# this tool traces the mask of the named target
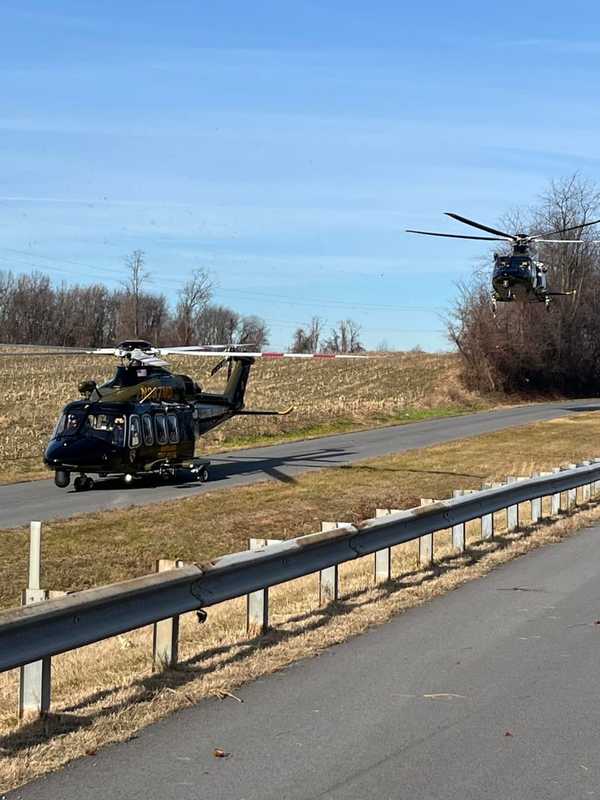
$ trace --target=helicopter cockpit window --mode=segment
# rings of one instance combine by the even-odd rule
[[[62,413],[53,431],[52,438],[56,438],[62,434],[64,430],[66,421],[66,414]]]
[[[152,417],[148,414],[144,414],[141,419],[142,419],[142,424],[144,444],[147,446],[153,445],[154,441],[154,435],[152,423]]]
[[[172,443],[177,443],[179,440],[179,436],[177,418],[175,414],[167,414],[167,421],[169,440]]]
[[[86,432],[94,437],[101,438],[107,441],[111,441],[115,444],[121,446],[124,444],[125,436],[125,420],[124,416],[101,413],[97,414],[91,414],[87,417],[86,424]]]
[[[71,436],[76,434],[80,427],[84,416],[82,412],[69,412],[62,414],[53,432],[53,438],[64,436]]]
[[[162,445],[167,444],[168,440],[168,434],[165,415],[161,414],[157,414],[155,417],[155,422],[156,440],[158,444]]]
[[[132,448],[136,448],[140,446],[141,442],[140,417],[136,415],[132,415],[130,418],[129,437],[129,446]]]

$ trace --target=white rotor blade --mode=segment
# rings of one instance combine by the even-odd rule
[[[559,239],[561,240],[553,239],[542,239],[536,238],[535,241],[537,242],[552,243],[559,243],[563,244],[566,243],[583,244],[600,243],[600,240],[589,240],[579,239],[575,240]]]
[[[361,359],[370,358],[366,355],[345,354],[307,353],[260,352],[237,351],[187,350],[183,352],[178,348],[160,348],[160,355],[168,355],[171,353],[178,353],[184,355],[221,358],[232,357],[245,357],[271,359],[287,358],[308,359],[314,358],[321,359],[350,358]]]
[[[115,356],[116,352],[115,348],[105,348],[94,350],[79,348],[69,347],[34,345],[4,344],[0,343],[0,347],[21,348],[29,348],[33,347],[42,348],[47,347],[47,349],[16,349],[4,352],[0,352],[0,356],[71,356],[69,357],[95,354]]]

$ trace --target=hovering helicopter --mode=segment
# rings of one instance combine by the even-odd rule
[[[537,259],[537,243],[570,244],[580,244],[591,240],[546,238],[598,224],[599,220],[584,223],[548,233],[527,234],[523,233],[511,234],[479,223],[454,213],[444,212],[450,217],[468,225],[495,235],[491,236],[462,235],[407,229],[407,232],[438,237],[490,241],[506,241],[512,245],[512,253],[508,255],[494,254],[494,267],[492,277],[492,309],[495,315],[497,302],[542,302],[549,311],[552,297],[574,295],[576,290],[562,292],[549,290],[547,283],[547,266]]]
[[[94,481],[90,475],[122,477],[128,485],[137,477],[148,476],[172,477],[179,468],[189,469],[194,479],[208,481],[208,460],[195,457],[195,439],[234,416],[281,416],[291,412],[293,407],[280,411],[244,409],[244,396],[251,368],[257,358],[360,358],[365,356],[338,354],[310,354],[246,352],[230,348],[210,349],[201,346],[158,348],[143,340],[127,340],[115,347],[92,350],[72,350],[66,354],[113,355],[121,360],[113,379],[99,386],[92,380],[82,381],[78,388],[84,399],[71,402],[64,407],[44,455],[44,463],[55,472],[55,484],[62,489],[70,485],[71,473],[75,473],[74,490],[79,491],[93,489]],[[227,383],[222,394],[205,393],[199,384],[186,375],[172,373],[163,357],[170,354],[221,358],[210,375],[227,366]]]

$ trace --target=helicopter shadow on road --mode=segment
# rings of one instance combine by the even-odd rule
[[[389,467],[375,466],[367,464],[350,464],[346,465],[341,465],[341,469],[356,471],[365,471],[377,473],[388,473],[434,475],[439,475],[463,478],[474,478],[483,480],[487,477],[486,475],[444,470],[431,470],[402,467]]]
[[[580,413],[593,412],[600,411],[600,402],[599,404],[595,404],[579,406],[567,406],[562,409],[571,413]]]
[[[286,467],[298,472],[329,467],[342,467],[346,465],[348,459],[355,455],[354,451],[346,448],[321,448],[305,453],[285,456],[265,458],[253,456],[243,456],[237,457],[233,454],[220,461],[217,455],[210,468],[212,480],[222,481],[235,477],[247,475],[263,474],[281,482],[290,483],[296,483],[296,479],[287,472],[282,471]]]

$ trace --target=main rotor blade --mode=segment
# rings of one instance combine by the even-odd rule
[[[544,233],[533,234],[528,238],[534,239],[538,239],[538,237],[547,236],[553,236],[558,234],[580,229],[582,228],[591,226],[600,223],[600,219],[588,222],[562,229]]]
[[[497,241],[512,241],[512,238],[506,237],[493,237],[469,235],[460,235],[441,233],[409,229],[405,231],[418,234],[434,236],[447,238],[464,239],[476,240]]]
[[[513,235],[476,222],[467,218],[451,212],[443,212],[448,216],[470,226],[495,234],[503,238],[507,238],[511,240],[516,240],[517,237]]]
[[[569,239],[544,239],[536,238],[535,241],[537,242],[567,244],[565,243],[581,244],[600,243],[600,240],[591,240],[579,239],[575,240]]]
[[[207,351],[197,350],[195,351],[186,351],[185,356],[204,357],[218,357],[224,360],[231,358],[249,358],[278,359],[282,358],[305,359],[332,359],[336,358],[353,359],[363,359],[370,358],[373,356],[355,354],[337,353],[333,354],[327,353],[295,353],[273,352],[261,351],[263,352],[227,351]],[[173,349],[170,348],[160,348],[161,355],[169,355]]]

